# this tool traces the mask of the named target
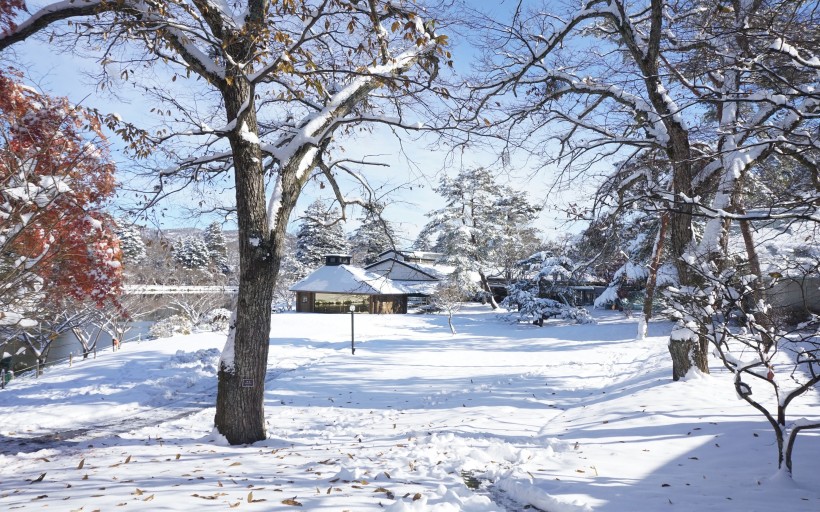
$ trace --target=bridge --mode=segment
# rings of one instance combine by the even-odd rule
[[[238,286],[221,286],[217,285],[211,286],[187,286],[165,285],[123,285],[123,293],[131,295],[170,295],[191,294],[204,295],[213,294],[236,295],[238,292]]]

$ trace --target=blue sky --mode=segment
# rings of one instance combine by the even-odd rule
[[[492,165],[498,156],[492,152],[476,150],[459,154],[457,159],[448,158],[444,152],[428,149],[432,139],[429,135],[413,141],[414,134],[403,138],[401,145],[387,129],[377,129],[344,144],[349,156],[367,156],[371,159],[389,164],[389,168],[379,167],[363,170],[376,189],[383,190],[399,189],[388,201],[385,217],[396,224],[410,241],[427,220],[425,213],[444,204],[433,190],[444,172],[455,174],[463,166]],[[120,99],[97,89],[92,79],[84,74],[99,69],[95,62],[55,53],[48,45],[38,41],[28,41],[14,48],[16,55],[9,58],[23,69],[36,86],[48,93],[68,96],[71,101],[98,108],[104,112],[116,112],[129,121],[144,122],[148,116],[146,104],[138,97],[131,97],[125,89]],[[576,199],[573,195],[546,198],[546,191],[550,178],[548,169],[532,176],[531,162],[513,158],[512,167],[502,179],[518,189],[527,192],[535,202],[546,202],[545,206]],[[197,199],[188,194],[181,194],[160,207],[158,219],[163,227],[204,227],[218,217],[205,215],[195,218],[183,215],[180,206],[195,206]],[[454,38],[454,51],[458,70],[466,72],[472,64],[476,51],[465,38]],[[563,224],[563,214],[547,208],[538,224],[548,238],[559,235],[567,228]],[[328,196],[328,190],[313,184],[307,187],[299,201],[294,217],[298,216],[316,196]],[[517,3],[511,2],[472,1],[478,7],[491,10],[500,17]],[[120,169],[126,171],[132,163],[115,150]],[[117,203],[126,205],[128,197],[121,197]],[[347,229],[351,231],[357,223],[350,222]],[[409,159],[400,154],[402,145]],[[299,223],[295,217],[291,224]]]

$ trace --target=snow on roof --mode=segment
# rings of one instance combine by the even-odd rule
[[[441,280],[454,272],[455,268],[441,265],[428,265],[417,263],[412,263],[393,258],[387,258],[375,262],[365,267],[366,270],[384,274],[388,276],[392,273],[394,264],[406,267],[427,276],[433,280]],[[399,279],[393,279],[396,283]]]
[[[384,251],[378,255],[381,259],[387,259],[383,258],[391,253],[400,256],[405,259],[410,258],[429,261],[435,261],[440,259],[444,256],[443,253],[426,251],[421,251],[408,249],[402,250],[390,249],[385,251]]]
[[[387,278],[354,266],[344,264],[336,266],[323,266],[318,269],[301,281],[291,287],[289,291],[306,291],[313,292],[376,295],[382,294],[387,295],[405,294],[409,293],[407,289]]]
[[[418,295],[430,296],[434,295],[439,284],[439,281],[417,281],[395,280],[393,282],[405,288],[409,294]]]

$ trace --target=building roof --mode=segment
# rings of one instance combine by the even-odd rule
[[[387,276],[392,270],[393,265],[399,265],[410,269],[429,278],[421,281],[429,281],[427,280],[437,281],[443,279],[448,274],[445,270],[433,265],[424,265],[416,263],[410,263],[393,258],[386,258],[378,261],[366,266],[365,269],[369,270],[380,267],[376,272],[387,272]]]
[[[290,288],[291,291],[369,295],[402,295],[410,293],[407,289],[387,278],[354,266],[344,264],[336,266],[325,266],[321,267]]]
[[[433,262],[439,259],[444,255],[442,253],[426,251],[410,250],[402,250],[390,249],[385,251],[384,251],[377,256],[381,259],[386,259],[390,253],[395,254],[406,260],[411,258],[414,259]]]

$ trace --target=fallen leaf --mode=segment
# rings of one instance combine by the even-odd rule
[[[138,495],[137,496],[145,494],[144,493],[144,491],[138,488],[136,488],[135,492],[131,493],[134,495]]]
[[[132,457],[130,456],[132,455],[129,455],[124,462],[124,464],[126,464],[130,463]]]
[[[83,458],[78,465],[76,469],[79,470],[81,470],[84,466],[85,459]]]
[[[422,498],[422,497],[421,493],[415,493],[413,497],[413,501],[416,501]]]
[[[181,456],[181,454],[176,454],[176,460],[179,460]]]
[[[42,482],[47,473],[42,473],[37,479],[31,480],[30,484]]]
[[[292,506],[302,506],[302,504],[294,499],[289,498],[282,501],[282,504]]]
[[[154,499],[154,495],[153,494],[143,499],[143,501],[147,502],[148,501],[152,501]]]
[[[230,463],[229,467],[241,465],[241,462],[235,462],[231,464]]]

